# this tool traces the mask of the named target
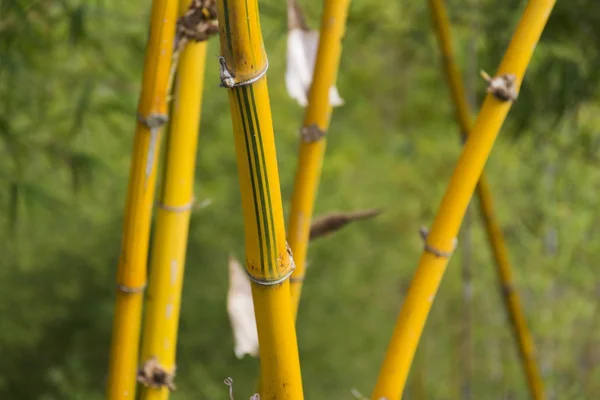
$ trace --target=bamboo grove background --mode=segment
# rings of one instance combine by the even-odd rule
[[[0,397],[24,399],[103,399],[114,305],[114,268],[118,260],[134,122],[150,12],[147,1],[56,1],[36,2],[0,1],[0,272]],[[308,259],[309,276],[304,286],[297,327],[306,398],[349,398],[352,387],[368,395],[373,387],[404,294],[422,248],[418,227],[431,224],[461,147],[427,2],[351,1],[337,85],[346,104],[333,112],[315,215],[330,211],[382,207],[385,213],[310,244]],[[600,286],[595,262],[600,256],[597,198],[600,188],[599,116],[600,5],[590,0],[559,1],[534,55],[520,93],[486,167],[498,217],[507,240],[516,281],[534,339],[549,399],[594,398],[600,395],[599,342],[600,313],[597,308]],[[248,397],[256,382],[257,360],[236,360],[225,305],[228,251],[243,255],[243,224],[227,94],[218,88],[218,40],[208,42],[195,194],[199,204],[192,212],[182,306],[175,399],[226,397],[225,377],[232,376],[237,396]],[[470,365],[472,398],[526,398],[527,389],[499,292],[486,237],[474,212],[470,256],[473,290]],[[461,264],[463,253],[459,243],[434,304],[408,383],[407,397],[418,399],[462,398],[465,375],[457,365],[465,364]],[[270,65],[268,76],[284,212],[288,216],[303,111],[288,97],[284,86],[286,13],[284,1],[260,1],[261,23]],[[523,8],[522,1],[453,0],[448,3],[461,73],[472,63],[491,73],[498,65]],[[321,1],[301,1],[311,27],[319,27]],[[464,76],[475,85],[478,110],[486,84],[479,76]]]

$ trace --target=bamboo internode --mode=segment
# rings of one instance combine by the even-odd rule
[[[221,83],[228,91],[234,135],[243,212],[246,249],[246,269],[252,281],[252,291],[260,349],[261,371],[262,381],[260,398],[266,400],[282,399],[301,400],[303,396],[299,359],[288,277],[294,269],[292,256],[286,241],[275,145],[266,74],[268,63],[264,48],[256,0],[219,0],[217,14],[219,19],[221,51]]]
[[[449,256],[454,248],[454,241],[471,198],[498,133],[512,105],[512,101],[518,90],[537,43],[555,3],[555,0],[530,0],[509,46],[496,76],[490,84],[490,89],[457,164],[431,229],[425,238],[426,246],[398,317],[397,323],[372,396],[373,399],[385,398],[389,400],[400,399],[403,392],[412,361],[430,309],[447,265]]]
[[[167,118],[167,108],[166,99],[171,58],[178,4],[176,0],[154,0],[152,6],[149,40],[147,45],[141,93],[138,109],[138,120],[134,141],[124,222],[121,254],[117,274],[117,290],[107,389],[107,400],[135,399],[136,375],[138,366],[139,339],[144,289],[146,284],[148,243],[156,177],[156,162],[160,147],[160,131]]]

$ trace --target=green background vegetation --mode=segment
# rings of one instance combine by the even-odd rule
[[[114,278],[120,246],[122,217],[149,14],[150,2],[50,0],[45,2],[0,0],[0,399],[103,399],[114,298]],[[430,225],[460,151],[460,142],[425,1],[352,1],[338,84],[346,105],[334,111],[316,212],[382,207],[385,213],[370,221],[357,223],[311,245],[309,271],[298,321],[298,333],[306,398],[311,399],[349,399],[353,387],[370,394],[402,300],[421,251],[419,226]],[[600,70],[600,4],[596,0],[559,1],[532,61],[521,95],[498,140],[486,168],[512,261],[549,394],[556,399],[590,399],[600,397],[599,342],[600,313],[596,310],[599,297],[600,220],[597,197],[600,192],[600,103],[597,95]],[[225,377],[233,377],[236,398],[248,398],[253,390],[258,365],[255,359],[236,360],[225,304],[228,252],[243,256],[243,225],[227,93],[218,87],[218,42],[210,42],[197,169],[197,200],[211,199],[211,205],[193,212],[184,287],[176,399],[226,399]],[[473,399],[527,398],[527,389],[502,305],[491,257],[480,222],[476,218],[473,224]],[[463,254],[460,247],[450,265],[430,316],[414,369],[422,374],[428,399],[460,398],[463,377],[460,343],[463,306],[460,267]],[[285,1],[261,0],[263,30],[270,62],[269,82],[285,211],[289,208],[302,110],[287,96],[284,83],[286,35]],[[457,0],[449,2],[460,64],[474,63],[493,75],[525,1]],[[320,1],[301,1],[312,27],[319,26]],[[471,71],[466,77],[481,100],[486,83]],[[416,398],[412,378],[405,397]]]

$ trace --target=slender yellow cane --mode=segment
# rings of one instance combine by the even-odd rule
[[[313,79],[308,98],[308,104],[303,125],[300,134],[301,139],[290,212],[288,235],[290,246],[293,252],[296,268],[292,275],[291,282],[292,304],[296,315],[298,309],[305,270],[306,261],[314,203],[316,197],[326,145],[325,134],[329,127],[332,109],[329,99],[330,89],[335,83],[339,66],[342,48],[342,39],[344,35],[349,4],[350,0],[324,0],[318,48]]]
[[[308,98],[308,104],[300,137],[301,141],[292,197],[288,233],[289,244],[293,252],[296,269],[292,272],[290,283],[293,311],[296,318],[298,309],[304,277],[314,203],[316,197],[326,145],[325,134],[329,127],[332,109],[329,99],[330,88],[335,84],[340,61],[342,47],[341,42],[344,35],[348,8],[350,0],[325,0],[323,10],[318,47],[312,83]],[[262,376],[258,384],[258,391],[261,392]]]
[[[142,86],[138,112],[138,120],[134,141],[124,222],[122,248],[117,274],[117,290],[107,387],[107,400],[135,399],[136,375],[138,364],[139,338],[144,288],[146,283],[147,254],[156,176],[156,161],[160,146],[160,129],[167,119],[166,96],[177,12],[177,0],[153,0],[149,36],[146,52]]]
[[[190,215],[193,202],[193,195],[196,157],[206,54],[206,41],[197,42],[180,36],[183,46],[179,58],[172,116],[166,146],[161,198],[158,203],[146,311],[145,315],[141,357],[141,362],[148,368],[142,368],[142,374],[148,369],[148,375],[142,375],[142,382],[150,385],[142,390],[141,400],[165,400],[169,398],[171,382],[174,377],[178,326]],[[181,0],[179,5],[180,15],[188,12],[189,0]]]
[[[403,393],[410,366],[429,312],[453,249],[460,225],[485,164],[498,133],[513,103],[505,100],[517,93],[533,52],[556,0],[531,0],[528,4],[498,71],[498,77],[491,80],[488,94],[457,164],[430,232],[424,236],[426,245],[405,300],[399,314],[396,326],[372,396],[373,399],[399,399]]]
[[[543,384],[535,358],[535,352],[533,342],[524,317],[517,292],[513,288],[512,268],[509,261],[507,248],[504,238],[494,214],[492,197],[483,172],[476,189],[479,199],[480,209],[499,275],[506,309],[509,315],[526,374],[532,399],[540,400],[545,398]],[[469,106],[465,95],[463,82],[454,59],[450,22],[445,9],[443,0],[429,0],[430,6],[439,43],[443,56],[445,73],[450,87],[456,111],[456,118],[461,128],[463,136],[467,136],[471,128],[471,122]]]
[[[266,74],[268,63],[263,43],[257,0],[219,0],[217,4],[220,30],[221,56],[221,84],[228,90],[233,127],[243,211],[246,248],[246,270],[252,282],[252,291],[260,349],[262,385],[260,396],[264,400],[287,399],[294,400],[303,399],[303,393],[295,327],[288,279],[294,268],[292,256],[286,241],[278,170]]]

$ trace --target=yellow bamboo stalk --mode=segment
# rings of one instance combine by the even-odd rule
[[[303,399],[303,393],[295,327],[290,295],[289,278],[294,268],[291,252],[286,242],[280,186],[266,73],[268,62],[264,47],[256,0],[219,0],[217,13],[220,27],[221,59],[221,85],[227,88],[230,103],[243,212],[246,248],[246,270],[252,282],[252,291],[260,349],[262,385],[260,396],[264,400],[285,399],[296,400]]]
[[[175,372],[176,346],[190,215],[194,197],[194,182],[196,158],[206,54],[206,41],[189,41],[184,38],[180,38],[183,42],[178,64],[173,109],[166,145],[161,198],[158,205],[153,242],[150,277],[144,323],[141,359],[143,366],[141,380],[146,386],[141,392],[141,400],[168,400]],[[179,0],[179,10],[182,15],[188,11],[190,0]]]
[[[372,399],[400,399],[405,387],[408,372],[430,309],[454,247],[456,237],[466,210],[498,133],[513,103],[502,99],[516,95],[536,45],[554,5],[556,0],[530,0],[513,37],[498,71],[498,77],[491,80],[488,94],[457,164],[431,229],[424,237],[426,245],[402,307],[373,394]]]
[[[177,12],[177,0],[154,0],[152,4],[151,19],[138,112],[125,213],[121,254],[117,274],[117,289],[107,388],[107,400],[135,399],[136,375],[138,363],[139,342],[143,297],[143,293],[146,283],[147,253],[156,176],[156,161],[160,146],[160,129],[167,119],[166,96]]]
[[[288,233],[289,243],[294,255],[296,267],[291,279],[291,285],[292,305],[296,316],[298,308],[304,276],[313,210],[318,188],[326,145],[325,135],[329,127],[332,111],[332,107],[329,100],[329,91],[336,81],[342,50],[342,39],[344,35],[349,4],[351,0],[324,0],[320,30],[319,42],[313,78],[308,98],[308,103],[300,135],[301,139],[290,212]]]
[[[509,316],[526,374],[531,397],[536,400],[545,399],[543,384],[535,358],[534,344],[523,313],[518,294],[514,289],[512,268],[509,261],[507,247],[501,230],[495,217],[492,197],[484,173],[482,173],[476,191],[479,198],[480,210],[496,264],[506,309]],[[456,112],[456,119],[462,131],[462,136],[467,136],[471,130],[471,120],[469,106],[464,90],[463,82],[454,58],[450,21],[447,15],[443,0],[429,0],[438,40],[442,52],[444,70],[450,87]]]

